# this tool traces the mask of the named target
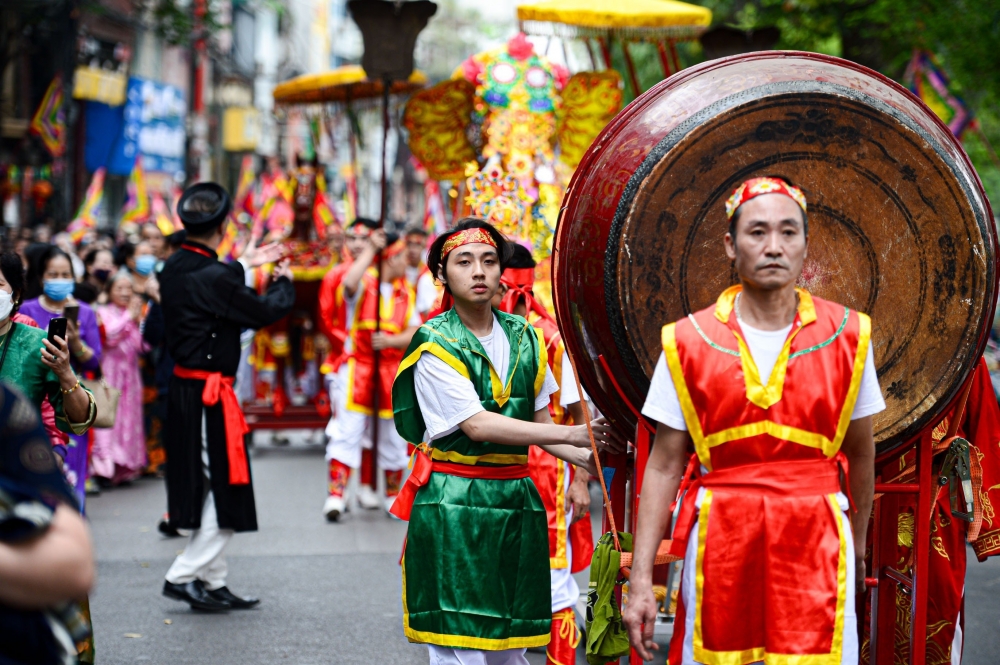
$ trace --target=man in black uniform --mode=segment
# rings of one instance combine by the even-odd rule
[[[206,610],[246,609],[260,601],[233,595],[225,585],[226,567],[223,551],[233,533],[258,529],[245,435],[248,429],[232,386],[240,357],[240,333],[242,328],[260,328],[273,324],[292,310],[295,296],[288,259],[281,261],[273,271],[273,282],[262,297],[245,285],[243,266],[238,262],[223,264],[217,260],[216,249],[223,238],[232,204],[226,190],[214,183],[199,183],[185,190],[178,204],[178,213],[188,233],[186,243],[168,259],[159,278],[167,348],[176,365],[169,389],[164,441],[167,455],[167,486],[170,523],[177,528],[192,530],[188,544],[167,572],[163,595],[190,603],[192,608]]]

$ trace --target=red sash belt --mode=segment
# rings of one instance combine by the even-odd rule
[[[518,465],[491,467],[433,461],[423,450],[419,449],[414,453],[414,461],[411,474],[401,489],[389,512],[404,521],[409,520],[414,500],[418,490],[428,483],[432,472],[467,478],[502,480],[522,479],[529,477],[528,465]]]
[[[686,552],[688,539],[697,512],[696,505],[699,488],[703,487],[715,491],[723,491],[728,493],[773,496],[809,496],[835,494],[842,491],[840,474],[843,469],[845,483],[849,489],[847,460],[841,451],[832,459],[764,463],[720,469],[701,475],[697,457],[693,454],[680,489],[685,492],[674,530],[670,554],[683,558]],[[692,480],[687,479],[692,471],[696,474]]]
[[[249,472],[243,435],[250,431],[236,395],[233,389],[234,377],[227,377],[218,372],[188,369],[175,364],[174,375],[182,379],[204,380],[205,384],[202,395],[203,405],[212,406],[221,401],[226,435],[226,445],[229,469],[229,484],[234,485],[249,485]]]

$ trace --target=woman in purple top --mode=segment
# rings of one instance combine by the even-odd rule
[[[67,334],[73,368],[79,375],[99,371],[101,355],[101,339],[94,310],[86,304],[75,301],[71,296],[75,282],[71,261],[67,254],[57,247],[52,246],[38,257],[37,263],[29,268],[42,281],[43,293],[37,298],[25,301],[20,308],[20,313],[30,316],[43,329],[47,329],[50,319],[63,316],[66,304],[79,304],[78,322],[67,321]],[[79,496],[83,498],[85,484],[88,477],[88,434],[80,435],[70,435],[71,442],[65,459],[69,478]]]

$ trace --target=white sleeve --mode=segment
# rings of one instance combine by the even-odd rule
[[[651,382],[649,391],[641,413],[655,421],[681,431],[687,431],[686,425],[674,384],[665,360],[665,356],[661,351]]]
[[[874,363],[872,346],[869,344],[866,360],[858,396],[854,408],[851,419],[855,420],[878,413],[886,409],[886,404],[882,395]]]
[[[437,299],[437,291],[430,273],[422,273],[417,281],[416,288],[416,310],[420,313],[425,313],[430,311],[436,303]]]
[[[471,381],[461,375],[444,361],[429,353],[423,353],[415,366],[414,383],[418,404],[425,422],[427,442],[455,432],[462,422],[484,410]]]
[[[568,360],[568,356],[564,353],[561,382],[560,397],[560,406],[567,407],[580,402],[581,400],[576,383],[572,364]],[[584,398],[589,400],[589,396],[584,389]]]
[[[410,327],[419,327],[423,322],[421,317],[419,308],[415,307],[412,315],[406,324]]]
[[[551,395],[558,391],[559,387],[554,378],[547,364],[545,365],[545,377],[541,388],[535,399],[535,412],[539,411],[548,407]]]

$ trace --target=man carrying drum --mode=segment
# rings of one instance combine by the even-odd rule
[[[650,659],[657,604],[652,591],[652,569],[682,478],[691,478],[681,499],[671,552],[685,559],[680,598],[668,662],[739,665],[788,657],[822,665],[858,662],[858,645],[853,593],[863,586],[866,529],[873,501],[875,452],[871,416],[885,408],[874,367],[869,317],[795,287],[807,252],[808,227],[804,194],[783,178],[765,177],[744,182],[727,202],[729,229],[723,242],[741,283],[722,292],[715,305],[662,328],[663,348],[642,413],[659,424],[645,474],[625,620],[631,644],[644,659]],[[688,462],[689,445],[697,454]]]

